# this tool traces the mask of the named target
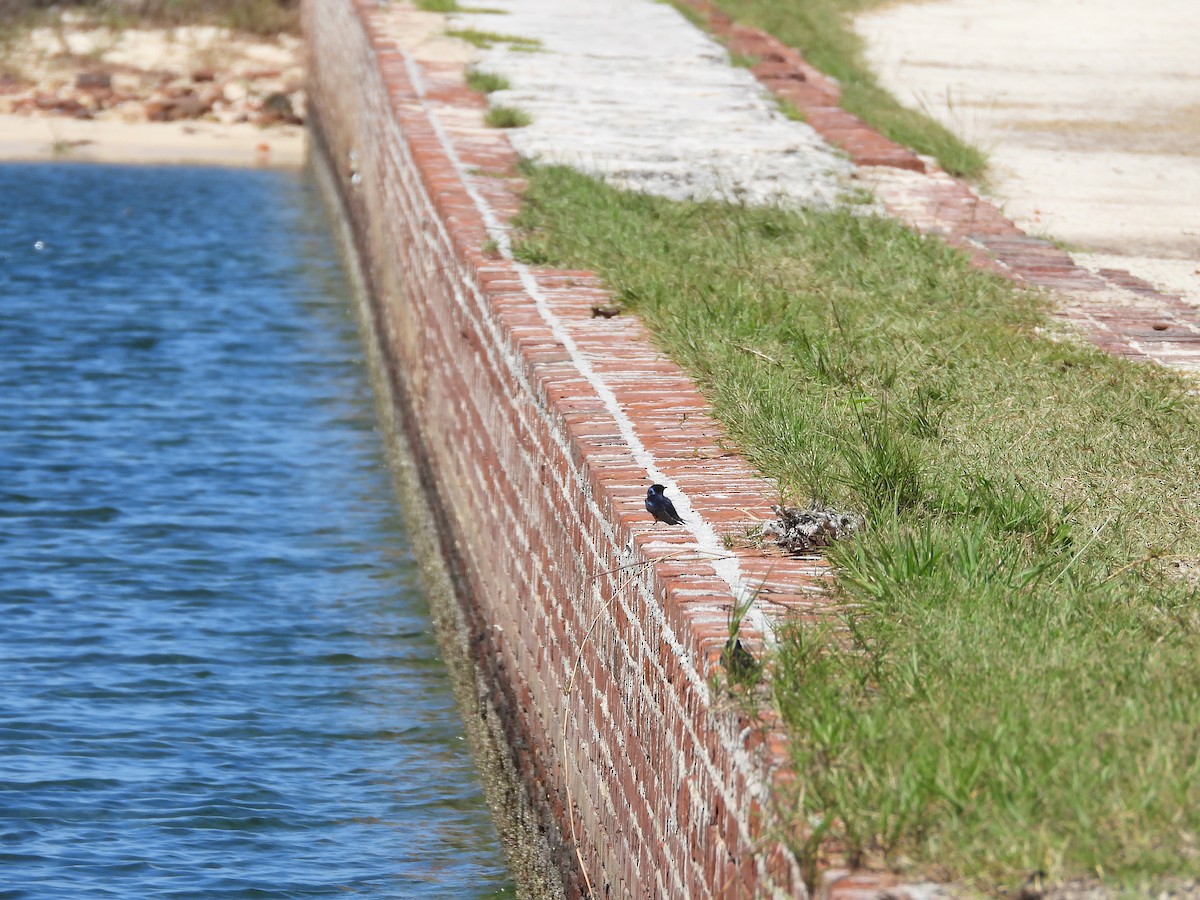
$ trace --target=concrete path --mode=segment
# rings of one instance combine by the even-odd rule
[[[686,0],[720,37],[725,47],[664,3],[648,0],[497,0],[486,9],[443,17],[408,10],[397,21],[397,38],[420,60],[454,59],[506,77],[511,87],[490,96],[492,105],[514,105],[533,115],[533,125],[505,132],[519,154],[598,173],[617,185],[680,198],[714,197],[823,206],[833,203],[856,187],[869,187],[882,209],[923,232],[940,235],[1017,280],[1058,294],[1060,316],[1106,351],[1200,372],[1200,275],[1190,222],[1200,205],[1200,184],[1187,141],[1180,138],[1162,158],[1125,148],[1132,167],[1145,177],[1175,186],[1173,190],[1101,178],[1094,170],[1112,162],[1094,147],[1076,166],[1092,173],[1073,181],[1050,165],[1065,154],[1027,154],[1037,179],[1001,181],[1009,170],[998,152],[997,180],[1022,198],[999,201],[1004,212],[1028,211],[1014,223],[965,185],[881,136],[838,106],[839,87],[778,41],[732,22],[705,0]],[[1012,91],[1025,91],[1015,109],[1055,94],[1024,74],[1023,43],[1056,45],[1055,19],[1035,16],[1036,0],[1016,0],[992,12],[979,0],[936,0],[879,13],[886,15],[964,16],[966,36],[935,30],[895,28],[913,47],[936,46],[957,75],[984,58]],[[1081,68],[1072,87],[1047,108],[1083,111],[1104,104]],[[471,30],[491,46],[479,51],[443,34],[444,27]],[[1039,235],[1085,244],[1094,252],[1073,260]],[[1193,63],[1173,54],[1158,66],[1162,85]],[[1010,5],[1050,34],[1030,35],[1013,25]],[[782,95],[805,115],[806,123],[791,121],[779,112],[775,95]],[[1099,51],[1096,36],[1071,64],[1078,69]],[[1077,15],[1080,0],[1048,0],[1044,5]],[[732,65],[727,45],[735,55],[759,61],[751,71]],[[1178,106],[1173,118],[1187,134],[1187,106]],[[1052,227],[1073,217],[1080,228]],[[1003,107],[994,100],[978,104],[980,110]],[[1122,0],[1096,0],[1106,10]],[[1059,42],[1070,47],[1074,32]]]
[[[488,0],[486,6],[507,13],[453,15],[453,26],[536,39],[542,43],[537,53],[500,41],[483,53],[477,67],[506,76],[512,89],[493,94],[493,103],[517,106],[533,115],[533,124],[509,133],[519,153],[605,175],[612,183],[678,198],[724,197],[759,202],[774,200],[823,205],[835,202],[852,167],[824,143],[807,125],[787,119],[749,71],[731,66],[726,51],[667,4],[640,0]]]
[[[1200,306],[1200,54],[1195,51],[1200,32],[1200,4],[1192,0],[1156,0],[1152,3],[1104,0],[938,0],[892,5],[859,18],[856,26],[867,42],[869,59],[887,88],[908,105],[923,108],[992,154],[991,190],[1008,215],[1030,234],[1056,237],[1083,251],[1072,255],[1089,269],[1123,268]]]

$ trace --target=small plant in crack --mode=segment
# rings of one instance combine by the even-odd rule
[[[777,110],[786,118],[791,121],[806,122],[806,117],[803,112],[799,109],[790,101],[780,96],[776,96],[774,100]]]
[[[445,32],[447,36],[464,40],[482,49],[488,49],[497,44],[507,44],[514,50],[533,52],[541,49],[542,45],[538,39],[467,28],[468,29],[450,29]]]
[[[516,128],[528,126],[534,119],[526,112],[518,108],[501,105],[496,105],[489,109],[484,120],[488,126],[496,128]]]
[[[762,61],[761,57],[753,54],[744,54],[730,49],[729,54],[730,62],[735,66],[748,69],[752,69]]]
[[[721,655],[721,663],[725,670],[729,685],[734,688],[747,689],[754,687],[762,678],[763,664],[746,647],[740,639],[741,625],[759,593],[758,589],[747,591],[744,596],[736,598],[730,612],[728,623],[728,638]]]
[[[504,76],[472,68],[466,72],[466,83],[471,89],[484,94],[489,94],[496,91],[508,89],[510,85],[508,81]]]

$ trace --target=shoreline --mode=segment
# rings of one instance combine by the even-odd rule
[[[249,123],[223,123],[200,121],[159,123],[96,119],[92,120],[0,114],[0,162],[82,162],[139,165],[208,165],[261,168],[302,168],[308,152],[308,136],[304,126],[282,125],[265,128]]]
[[[57,28],[33,27],[0,65],[0,161],[82,161],[98,163],[202,165],[299,168],[305,163],[307,147],[302,46],[299,37],[259,38],[212,26],[110,28],[79,15],[62,15]]]

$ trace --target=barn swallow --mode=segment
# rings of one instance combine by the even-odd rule
[[[660,484],[654,484],[648,490],[645,502],[645,507],[657,521],[672,525],[684,524],[684,520],[680,517],[671,501],[664,494],[665,486]]]

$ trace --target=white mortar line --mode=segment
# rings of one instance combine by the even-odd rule
[[[670,647],[687,678],[700,693],[711,702],[708,684],[681,643],[661,609],[655,607],[648,592],[640,583],[637,588],[646,596],[651,617],[661,630],[661,639]],[[751,793],[765,802],[770,790],[757,774],[757,765],[738,736],[719,730],[724,745],[747,780]],[[462,174],[461,164],[434,111],[425,103],[424,84],[419,69],[404,50],[397,48],[405,63],[407,71],[425,112],[441,143]],[[706,772],[714,789],[718,792],[729,809],[737,808],[734,799],[715,764],[707,755],[701,754],[695,760]],[[703,742],[677,695],[672,695],[671,701],[694,745],[703,746]],[[616,544],[616,534],[590,494],[585,500],[611,543]],[[644,646],[650,646],[647,634],[642,630],[634,609],[618,593],[614,597],[636,628]],[[541,416],[552,438],[563,453],[570,453],[566,443],[550,421],[546,413],[542,411]],[[749,845],[754,843],[745,820],[738,818],[736,824],[739,836]],[[398,147],[404,145],[405,138],[397,120],[391,117],[389,124]],[[453,246],[443,222],[434,215],[434,224],[445,245]],[[477,202],[482,203],[481,216],[492,212],[464,179],[463,184]],[[771,882],[763,858],[757,858],[756,868],[767,884]],[[471,289],[483,315],[487,312],[482,294],[473,285]],[[518,381],[525,381],[513,359],[509,359],[507,363]],[[661,663],[655,660],[652,664],[661,676],[665,674]],[[465,305],[461,292],[455,287],[455,301]],[[496,349],[502,345],[492,327]],[[649,686],[643,683],[638,688],[644,693],[649,692]],[[492,213],[491,221],[499,224]]]
[[[699,516],[686,493],[658,467],[657,461],[641,440],[630,417],[622,408],[615,394],[579,348],[560,318],[552,310],[528,266],[515,259],[508,231],[488,203],[470,183],[467,172],[435,112],[426,104],[425,86],[418,67],[407,52],[401,50],[410,78],[441,144],[467,192],[482,217],[490,239],[494,241],[501,255],[513,265],[523,286],[556,340],[563,344],[576,368],[590,384],[616,423],[635,460],[646,472],[650,482],[662,484],[673,491],[679,499],[676,504],[700,552],[713,555],[707,563],[728,586],[736,605],[750,604],[744,615],[768,642],[774,642],[775,634],[773,627],[753,597],[754,590],[743,574],[738,559],[729,554],[713,527]]]

